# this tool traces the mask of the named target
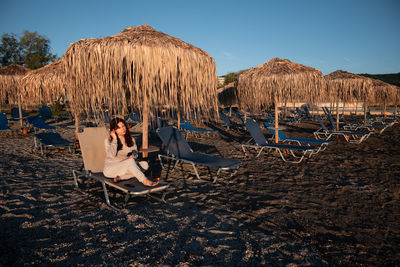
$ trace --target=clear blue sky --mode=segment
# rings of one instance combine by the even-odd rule
[[[87,38],[97,38],[116,34],[123,28],[148,24],[157,30],[176,37],[206,51],[216,60],[217,74],[221,75],[257,66],[275,57],[283,58],[322,70],[324,75],[339,69],[355,73],[400,73],[400,0],[248,0],[244,1],[192,0],[129,1],[107,0],[0,0],[0,33],[14,33],[21,37],[24,30],[35,31],[51,40],[52,52],[61,57],[71,43]]]

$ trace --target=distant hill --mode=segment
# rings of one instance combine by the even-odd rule
[[[389,74],[359,74],[359,75],[367,77],[376,79],[381,80],[390,84],[392,84],[400,87],[400,71],[399,73]]]

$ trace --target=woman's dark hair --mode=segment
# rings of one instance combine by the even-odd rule
[[[130,133],[127,126],[126,122],[121,118],[115,117],[117,118],[113,118],[110,123],[110,131],[118,129],[118,123],[121,122],[125,125],[126,129],[126,132],[124,136],[126,144],[129,147],[133,146],[133,141]],[[117,151],[121,150],[122,148],[122,144],[117,134]],[[112,139],[112,138],[111,135],[109,140],[111,143]]]

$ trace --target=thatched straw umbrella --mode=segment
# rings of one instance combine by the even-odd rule
[[[366,114],[367,98],[370,97],[368,93],[371,87],[371,79],[356,74],[350,73],[342,70],[338,70],[324,76],[327,82],[327,86],[330,97],[336,100],[337,105],[336,108],[336,126],[339,130],[339,100],[342,100],[344,102],[348,102],[355,99],[359,99],[364,101],[364,124],[366,121]]]
[[[57,99],[65,95],[65,80],[64,69],[61,60],[57,60],[41,68],[32,71],[26,75],[22,78],[20,84],[21,96],[23,99],[25,104],[27,103],[34,104],[42,104],[53,103]]]
[[[240,106],[243,109],[249,109],[255,111],[260,111],[264,106],[274,104],[275,108],[275,142],[278,142],[278,103],[282,101],[295,101],[301,99],[308,102],[313,102],[319,99],[320,95],[325,91],[325,81],[322,74],[319,70],[283,59],[278,58],[274,58],[259,66],[242,73],[238,78],[237,89],[237,93]]]
[[[19,111],[20,119],[20,123],[21,127],[23,126],[22,119],[22,110],[20,96],[19,87],[19,83],[21,79],[24,75],[30,71],[30,70],[20,65],[16,64],[11,64],[11,65],[0,68],[0,104],[5,102],[7,98],[10,102],[18,102]]]
[[[396,86],[395,87],[396,91],[395,89],[395,118],[397,115],[398,109],[398,105],[400,102],[400,87]]]
[[[376,79],[371,79],[372,81],[372,90],[374,102],[379,104],[383,104],[384,108],[383,113],[384,115],[386,112],[386,107],[388,103],[393,103],[393,105],[396,101],[397,87],[395,86],[380,80]]]
[[[76,114],[81,111],[88,113],[90,109],[101,112],[104,106],[108,107],[114,115],[125,114],[129,107],[137,109],[143,113],[143,148],[148,149],[148,118],[149,110],[161,106],[169,106],[187,115],[191,112],[198,114],[208,115],[212,112],[217,111],[217,98],[216,91],[217,79],[215,62],[206,52],[176,38],[155,30],[146,24],[142,26],[126,28],[116,35],[103,38],[82,40],[70,45],[63,57],[64,66],[67,80],[72,83],[67,87],[73,110]]]

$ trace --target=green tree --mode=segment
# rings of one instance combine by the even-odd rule
[[[246,69],[247,70],[242,70],[238,72],[233,72],[229,73],[224,76],[225,78],[224,86],[225,85],[226,85],[232,82],[235,82],[240,74],[248,70]]]
[[[224,85],[226,85],[232,82],[236,81],[237,77],[238,77],[238,73],[236,72],[232,72],[227,74],[226,73],[225,78]]]
[[[25,67],[32,69],[36,69],[44,66],[53,61],[57,59],[56,55],[51,54],[50,49],[50,40],[44,36],[40,35],[36,32],[24,31],[23,35],[20,40],[20,43],[23,48],[23,52],[22,53]]]
[[[16,64],[23,65],[24,61],[23,59],[22,52],[23,48],[18,40],[16,35],[12,33],[10,34],[6,33],[1,36],[0,53],[0,62],[1,66],[7,66],[14,63]]]

